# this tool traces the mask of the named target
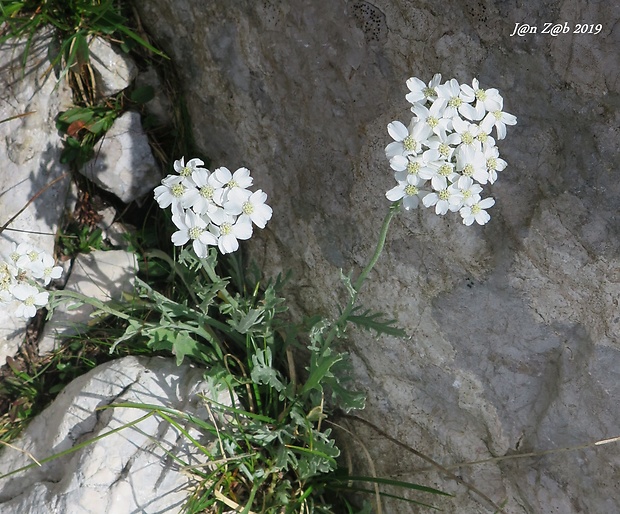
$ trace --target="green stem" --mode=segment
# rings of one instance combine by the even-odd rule
[[[400,209],[401,201],[393,203],[385,217],[380,232],[376,248],[368,264],[363,269],[353,285],[354,292],[351,296],[346,307],[332,327],[325,340],[325,347],[327,347],[334,339],[339,328],[344,325],[354,308],[360,291],[366,279],[376,264],[384,248],[390,223],[395,215]]]
[[[383,222],[380,233],[376,249],[367,266],[361,272],[354,286],[356,292],[355,297],[356,298],[363,284],[371,270],[374,268],[384,248],[390,223],[394,216],[400,209],[400,201],[392,204]]]
[[[222,280],[217,274],[212,266],[208,263],[208,258],[200,259],[203,268],[206,272],[209,278],[213,283],[218,284],[222,282]],[[225,287],[221,287],[217,294],[222,296],[225,301],[235,308],[238,308],[238,303],[230,294]]]

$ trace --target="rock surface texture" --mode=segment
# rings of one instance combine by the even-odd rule
[[[139,112],[126,112],[116,120],[105,136],[95,147],[95,157],[80,170],[83,175],[103,189],[114,194],[126,204],[140,198],[151,191],[161,180],[158,164],[152,154],[148,139],[142,127]]]
[[[29,243],[53,255],[56,236],[69,195],[70,167],[59,163],[63,147],[62,138],[56,127],[56,116],[72,106],[71,92],[63,79],[59,81],[53,70],[48,70],[48,48],[52,41],[50,34],[41,33],[34,38],[24,67],[25,41],[5,42],[0,50],[0,120],[22,115],[24,116],[0,123],[0,162],[4,163],[0,177],[0,226],[7,225],[0,235],[0,258],[5,259],[14,244]],[[104,189],[113,193],[126,203],[141,198],[160,182],[160,174],[137,112],[127,112],[117,120],[96,149],[96,158],[84,166],[83,173]],[[137,73],[137,67],[132,61],[119,54],[105,41],[95,38],[90,44],[92,63],[99,80],[101,94],[114,94],[129,86]],[[24,336],[27,321],[14,316],[15,307],[9,304],[0,309],[0,365],[4,364],[7,356],[15,355]],[[118,289],[111,282],[120,278],[117,273],[111,272],[110,263],[118,253],[100,252],[96,263],[92,254],[77,262],[78,268],[85,263],[97,275],[96,286],[99,297],[108,297]],[[78,322],[75,311],[69,317],[60,315],[53,328],[49,326],[40,350],[45,351],[54,347],[52,332],[70,322]],[[78,276],[71,283],[84,281],[78,269]],[[125,254],[127,263],[134,258]],[[129,280],[124,285],[131,287]]]
[[[70,275],[64,289],[82,294],[86,297],[104,302],[111,300],[121,300],[122,291],[132,293],[137,267],[136,259],[134,254],[123,250],[112,250],[106,251],[99,250],[86,254],[77,255],[73,263]],[[54,311],[52,319],[45,324],[43,335],[38,345],[40,354],[51,352],[63,337],[82,332],[90,319],[91,313],[96,309],[87,303],[76,308],[70,300],[58,306]]]
[[[20,114],[25,116],[0,124],[0,226],[4,225],[27,206],[5,229],[0,236],[0,254],[4,255],[10,251],[12,243],[29,243],[53,254],[55,237],[64,208],[70,180],[67,166],[60,164],[61,140],[55,125],[55,118],[59,112],[67,109],[71,104],[71,93],[63,81],[58,82],[54,73],[45,73],[48,66],[47,50],[52,38],[48,35],[42,34],[34,38],[24,68],[22,62],[26,45],[25,41],[4,43],[0,49],[0,121]],[[24,335],[26,323],[23,318],[15,318],[12,308],[0,309],[0,365],[4,364],[6,357],[14,355]]]
[[[497,87],[503,93],[505,109],[520,119],[499,148],[509,165],[491,191],[497,201],[488,226],[463,227],[458,216],[438,217],[429,209],[399,215],[389,234],[387,247],[361,297],[367,306],[394,315],[412,338],[403,340],[353,333],[350,341],[359,385],[368,392],[368,407],[361,415],[391,436],[446,465],[578,445],[619,435],[620,355],[620,230],[618,225],[620,94],[620,3],[576,0],[525,2],[376,0],[372,3],[351,1],[141,0],[136,3],[144,25],[178,65],[181,86],[189,104],[196,141],[215,166],[248,166],[275,209],[272,221],[252,245],[253,255],[263,260],[267,273],[292,268],[297,281],[291,297],[301,312],[335,313],[339,269],[363,266],[371,252],[388,203],[383,194],[394,182],[382,149],[390,140],[385,126],[396,118],[408,123],[405,80],[414,75],[428,81],[436,71],[467,84],[476,76],[484,87]],[[499,460],[458,468],[455,472],[496,504],[506,500],[505,513],[620,512],[620,446],[613,444],[528,459]],[[436,486],[454,493],[456,499],[429,499],[449,512],[470,514],[495,510],[481,495],[435,472],[415,472],[429,466],[365,425],[352,423],[352,427],[365,441],[379,474]],[[546,22],[567,24],[571,31],[554,36],[542,33]],[[537,27],[538,33],[510,37],[517,22]],[[582,23],[601,24],[600,34],[572,33]],[[386,502],[386,513],[411,513],[411,505]]]
[[[106,513],[166,513],[181,512],[191,482],[188,471],[182,470],[176,458],[190,465],[202,464],[205,460],[178,430],[156,415],[87,445],[77,451],[22,472],[0,482],[0,510],[5,514],[56,512],[65,514]],[[23,436],[12,444],[29,454],[5,447],[0,459],[0,475],[33,463],[29,455],[41,459],[66,450],[143,417],[148,411],[130,408],[98,409],[114,403],[129,402],[163,406],[208,419],[208,413],[199,394],[230,405],[228,394],[213,397],[199,370],[186,366],[177,366],[173,359],[127,357],[100,366],[68,385],[52,404],[30,424]],[[194,430],[189,429],[193,437],[198,437]]]

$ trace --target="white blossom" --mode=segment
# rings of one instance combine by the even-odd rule
[[[208,229],[208,224],[197,214],[190,209],[183,215],[175,214],[172,218],[173,223],[177,226],[178,230],[172,236],[172,241],[175,246],[182,246],[191,240],[194,251],[199,258],[206,258],[208,251],[208,245],[217,245],[217,239]]]
[[[397,186],[391,189],[386,193],[386,197],[392,202],[397,201],[402,199],[405,210],[413,209],[418,207],[420,200],[424,198],[429,192],[419,188],[423,181],[413,175],[408,175],[405,180],[399,181]]]
[[[396,172],[394,175],[397,181],[402,181],[406,180],[407,175],[414,175],[419,176],[419,172],[431,171],[431,166],[440,166],[440,157],[438,151],[434,150],[428,150],[417,156],[410,155],[406,157],[402,156],[394,156],[390,161],[390,167]]]
[[[229,192],[228,196],[228,200],[223,207],[226,213],[234,215],[247,216],[254,224],[260,228],[264,228],[267,222],[271,219],[273,209],[264,203],[267,199],[267,195],[260,189],[253,193],[249,191],[237,189]]]
[[[500,158],[499,157],[499,152],[496,146],[485,146],[483,149],[483,154],[486,160],[486,164],[488,176],[489,183],[493,184],[497,179],[497,171],[501,171],[505,169],[507,165],[506,161]]]
[[[48,285],[51,280],[55,280],[61,277],[63,270],[61,266],[54,266],[55,262],[53,257],[47,253],[43,253],[40,260],[31,266],[32,276],[35,278],[42,280],[44,285]]]
[[[481,120],[487,112],[490,112],[499,109],[502,102],[502,98],[496,88],[491,88],[486,90],[479,88],[479,82],[475,77],[472,81],[472,86],[465,84],[460,85],[461,92],[461,96],[466,102],[471,103],[475,101],[475,116],[468,119],[477,120]]]
[[[493,198],[482,198],[483,185],[496,182],[497,172],[506,168],[506,161],[500,158],[491,132],[495,126],[498,139],[504,139],[507,125],[514,125],[517,121],[515,116],[503,111],[503,99],[496,88],[482,89],[476,77],[470,84],[460,85],[455,78],[441,84],[441,75],[436,75],[429,84],[415,77],[407,80],[408,93],[405,98],[412,104],[411,111],[415,114],[407,127],[401,121],[394,121],[388,124],[388,132],[393,141],[386,146],[385,151],[397,185],[387,191],[386,197],[393,202],[401,201],[407,210],[416,207],[421,203],[426,207],[435,207],[436,214],[443,215],[450,211],[459,211],[466,225],[487,223],[490,218],[486,210],[496,203]]]
[[[232,216],[228,215],[227,217],[219,226],[211,225],[210,230],[217,238],[217,244],[220,252],[224,254],[236,251],[239,247],[238,240],[248,240],[252,235],[252,222],[248,216],[241,216],[236,219]]]
[[[405,97],[410,103],[415,104],[432,98],[436,98],[437,94],[435,88],[441,83],[441,74],[436,74],[427,86],[423,81],[416,77],[413,77],[407,80],[406,84],[410,92]]]
[[[171,205],[173,214],[181,214],[190,202],[191,198],[191,188],[186,185],[185,177],[169,175],[161,181],[161,185],[154,188],[155,199],[161,208],[166,208]]]
[[[496,129],[497,137],[500,140],[504,139],[506,135],[506,125],[515,125],[517,122],[517,118],[513,115],[502,111],[504,105],[500,105],[495,111],[488,112],[480,124],[481,128],[486,132],[489,133],[493,125]]]
[[[202,167],[205,163],[200,159],[196,158],[190,159],[185,165],[184,160],[184,156],[179,160],[175,160],[173,164],[173,168],[182,178],[182,182],[186,187],[190,188],[194,185],[193,176],[194,173],[199,170],[203,170],[208,171]]]
[[[425,207],[435,206],[435,212],[439,215],[444,215],[449,211],[456,212],[459,208],[459,202],[454,199],[455,192],[446,187],[446,188],[430,193],[423,198],[423,203]]]
[[[446,161],[437,161],[430,166],[420,171],[419,176],[424,179],[431,181],[432,188],[436,191],[446,189],[450,183],[454,182],[459,177],[455,172],[453,163]]]
[[[24,283],[21,283],[14,286],[12,290],[12,293],[15,298],[20,301],[15,313],[18,317],[30,318],[35,316],[38,307],[42,307],[47,304],[49,297],[49,293],[45,291],[41,291],[32,285]]]
[[[441,101],[434,101],[430,107],[430,109],[423,105],[419,104],[414,104],[411,109],[417,117],[415,121],[426,123],[435,134],[444,134],[450,128],[450,119],[445,117],[444,118],[445,107],[445,103]]]
[[[397,155],[405,156],[410,155],[416,155],[421,152],[422,148],[421,143],[426,140],[432,132],[431,128],[425,123],[419,123],[412,119],[408,128],[398,120],[388,124],[388,133],[395,140],[386,147],[386,155],[389,159]]]
[[[214,201],[222,207],[227,200],[227,194],[231,191],[237,189],[246,189],[252,185],[253,180],[248,169],[244,167],[237,169],[233,174],[227,167],[220,167],[214,171],[211,177],[211,184],[217,188],[214,194]]]
[[[492,207],[495,203],[495,199],[488,197],[472,205],[467,205],[463,207],[459,211],[463,219],[463,224],[468,225],[472,225],[474,221],[480,225],[485,225],[490,219],[490,215],[484,210]]]
[[[459,148],[456,154],[456,170],[463,176],[472,178],[481,184],[486,184],[488,180],[488,175],[485,158],[482,152],[471,147],[464,146]]]

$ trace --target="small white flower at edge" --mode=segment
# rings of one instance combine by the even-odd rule
[[[389,143],[385,149],[386,157],[389,159],[397,155],[407,156],[408,155],[416,155],[422,151],[421,143],[425,141],[432,134],[432,130],[425,122],[417,122],[413,118],[408,128],[401,121],[396,121],[389,123],[387,127],[389,134],[395,142]]]
[[[160,208],[164,209],[171,205],[173,214],[182,214],[188,201],[188,192],[191,190],[185,185],[184,178],[180,176],[169,175],[162,180],[162,184],[154,189],[154,196]]]
[[[420,189],[420,187],[424,182],[415,175],[409,174],[405,180],[399,180],[398,185],[386,192],[386,196],[388,200],[395,202],[402,199],[404,210],[416,209],[419,205],[420,199],[422,199],[430,192]]]
[[[253,184],[253,179],[250,175],[250,171],[244,167],[237,169],[233,174],[227,167],[221,167],[216,169],[210,177],[209,183],[216,188],[214,199],[217,204],[222,206],[227,200],[227,193],[236,188],[246,189]]]
[[[194,185],[193,178],[193,173],[198,170],[202,170],[209,171],[202,167],[205,163],[200,159],[196,158],[190,159],[185,165],[184,160],[184,156],[179,160],[175,160],[173,164],[174,170],[183,178],[183,182],[187,187],[191,187]]]
[[[227,216],[225,220],[218,226],[212,225],[209,230],[217,237],[219,251],[224,254],[236,251],[239,247],[238,240],[248,240],[252,235],[252,222],[248,216],[240,216],[235,220],[235,216]]]
[[[40,291],[35,287],[28,284],[17,284],[12,290],[13,296],[20,301],[15,313],[18,317],[30,318],[34,317],[38,307],[42,307],[47,304],[49,297],[49,293],[45,291]]]
[[[189,209],[184,215],[174,214],[172,220],[179,230],[172,234],[171,239],[175,246],[183,246],[191,239],[194,251],[199,258],[206,258],[208,251],[208,245],[217,245],[217,237],[207,230],[207,223],[198,215]]]
[[[248,216],[253,223],[260,228],[264,228],[266,224],[272,217],[272,209],[265,202],[267,198],[267,194],[260,190],[252,193],[246,190],[234,189],[229,192],[228,196],[228,200],[223,207],[225,212],[231,215],[235,215]]]
[[[61,277],[63,270],[61,266],[54,266],[55,262],[52,256],[43,252],[41,260],[33,264],[31,269],[33,277],[42,280],[44,285],[47,285],[53,279],[57,279]]]
[[[506,125],[514,125],[518,122],[516,116],[502,111],[502,106],[496,110],[492,111],[487,114],[480,124],[480,128],[486,133],[490,133],[492,127],[496,127],[497,137],[499,140],[504,139],[506,135]]]
[[[431,80],[427,86],[423,81],[416,77],[412,77],[405,82],[410,92],[406,96],[407,101],[413,104],[420,103],[424,103],[426,100],[437,96],[435,89],[440,83],[442,78],[441,74],[435,74],[432,80]]]
[[[490,215],[484,210],[494,206],[495,200],[490,197],[482,200],[471,206],[464,206],[459,211],[463,219],[463,224],[468,226],[473,224],[474,221],[480,225],[485,225],[490,219]]]

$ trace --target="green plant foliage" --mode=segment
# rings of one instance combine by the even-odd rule
[[[77,224],[69,224],[69,226],[59,234],[59,246],[63,254],[69,256],[74,256],[80,253],[88,253],[94,250],[104,249],[105,245],[103,239],[102,230],[97,227],[93,228],[87,225],[78,226]]]
[[[51,68],[63,62],[62,76],[71,68],[75,66],[79,67],[88,62],[89,55],[88,48],[89,37],[96,35],[108,37],[121,42],[121,48],[128,51],[136,44],[162,57],[167,57],[147,42],[128,26],[128,19],[125,15],[126,3],[115,0],[26,0],[22,1],[4,0],[0,3],[0,23],[6,26],[4,33],[0,38],[0,44],[14,38],[26,38],[27,42],[22,62],[25,65],[34,36],[43,27],[51,26],[55,28],[58,40],[57,51],[51,58]]]
[[[349,303],[337,320],[315,317],[296,324],[289,319],[282,290],[285,280],[281,277],[265,283],[251,279],[237,255],[221,262],[234,278],[220,276],[217,249],[211,249],[206,258],[200,259],[190,250],[182,250],[176,260],[157,250],[143,253],[143,258],[157,262],[167,270],[167,280],[176,287],[158,290],[138,278],[135,293],[126,295],[123,303],[104,303],[86,298],[80,300],[95,306],[95,317],[113,316],[124,320],[125,330],[112,345],[111,350],[137,339],[153,351],[167,351],[175,356],[178,364],[188,359],[205,369],[205,376],[214,389],[226,390],[234,401],[232,407],[204,398],[212,415],[210,420],[189,418],[180,412],[147,405],[122,404],[114,407],[143,409],[181,427],[181,421],[186,421],[217,438],[217,442],[201,449],[215,465],[210,469],[191,470],[200,484],[185,505],[188,513],[223,505],[241,512],[279,513],[284,512],[312,512],[316,513],[367,512],[352,507],[342,494],[355,491],[334,478],[340,471],[338,460],[340,453],[328,422],[334,405],[344,412],[363,408],[365,396],[351,388],[349,359],[336,342],[346,334],[346,323],[350,321],[378,333],[402,335],[391,320],[353,306],[358,292],[349,280]],[[300,378],[291,365],[292,350],[307,340],[308,364]],[[58,291],[53,294],[52,308],[64,299],[79,300],[77,293]],[[231,293],[231,283],[235,284],[237,292]]]
[[[96,143],[111,127],[123,108],[121,94],[113,101],[100,106],[75,107],[59,114],[56,124],[58,130],[67,135],[64,141],[64,148],[60,160],[64,164],[74,162],[78,168],[82,166],[94,156],[94,147]]]

